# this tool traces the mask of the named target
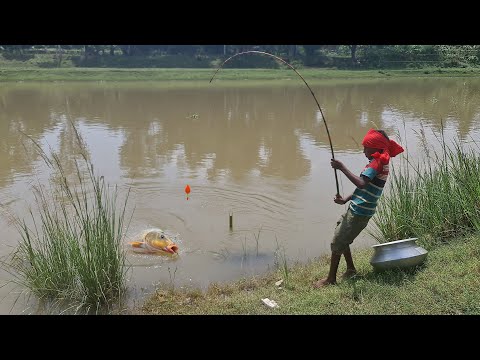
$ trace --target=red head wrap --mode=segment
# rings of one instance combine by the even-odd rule
[[[361,144],[366,147],[384,150],[383,153],[376,152],[371,156],[379,162],[379,165],[385,165],[389,163],[390,157],[394,157],[404,151],[403,147],[401,146],[393,140],[389,140],[381,133],[373,129],[370,129],[365,136]]]

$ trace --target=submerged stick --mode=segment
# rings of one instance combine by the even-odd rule
[[[327,123],[322,110],[317,99],[314,94],[312,90],[306,81],[298,71],[290,64],[281,58],[269,53],[261,51],[256,51],[252,50],[238,53],[226,59],[219,67],[214,74],[210,80],[210,84],[218,72],[223,66],[226,63],[233,58],[240,55],[251,53],[255,53],[270,56],[280,61],[285,64],[293,70],[303,81],[310,91],[318,107],[325,125],[326,130],[328,137],[329,142],[332,156],[332,159],[335,159],[333,147],[328,127]],[[336,182],[337,195],[339,196],[339,189],[337,173],[336,169],[334,169],[335,180]]]

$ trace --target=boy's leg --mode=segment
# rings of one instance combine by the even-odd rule
[[[342,276],[342,278],[348,278],[354,276],[357,272],[353,262],[353,260],[351,252],[349,245],[346,250],[343,253],[344,256],[346,261],[347,268],[345,272]]]
[[[340,238],[341,229],[345,228],[345,224],[346,214],[342,214],[338,221],[337,221],[333,239],[331,244],[332,252],[330,263],[330,268],[327,277],[313,283],[314,288],[319,288],[325,286],[325,285],[336,284],[336,276],[338,268],[342,253],[342,250],[338,249],[343,245],[339,245],[338,239]]]
[[[344,253],[347,264],[347,270],[345,274],[353,272],[353,276],[356,272],[349,245],[367,225],[369,219],[361,216],[355,216],[349,209],[337,222],[337,225],[335,229],[334,236],[331,244],[332,254],[329,273],[327,277],[314,283],[314,287],[318,288],[330,284],[336,284],[336,276],[341,255]]]
[[[314,288],[319,288],[327,285],[336,284],[336,276],[340,260],[342,254],[338,254],[332,253],[330,264],[330,269],[327,278],[322,279],[314,283]]]

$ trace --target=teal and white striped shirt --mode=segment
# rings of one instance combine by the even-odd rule
[[[359,176],[366,176],[371,180],[364,189],[356,188],[354,192],[349,206],[353,213],[357,215],[370,217],[374,215],[378,201],[383,191],[389,172],[389,165],[383,165],[383,169],[381,172],[377,172],[372,166],[372,162],[377,160],[372,159]]]

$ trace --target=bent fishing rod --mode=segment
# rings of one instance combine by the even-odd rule
[[[332,156],[332,159],[335,159],[333,147],[328,127],[327,123],[322,110],[317,99],[314,94],[307,82],[297,70],[290,64],[284,60],[270,53],[265,52],[261,51],[251,50],[249,51],[239,52],[228,58],[221,64],[214,74],[210,80],[210,84],[214,78],[219,71],[223,66],[226,63],[233,58],[240,55],[252,53],[260,54],[270,56],[281,62],[285,64],[295,72],[303,81],[310,91],[317,105],[322,117],[326,130],[328,137],[329,142]],[[339,189],[337,173],[337,169],[334,169],[334,172],[336,184],[337,196],[339,196]]]

